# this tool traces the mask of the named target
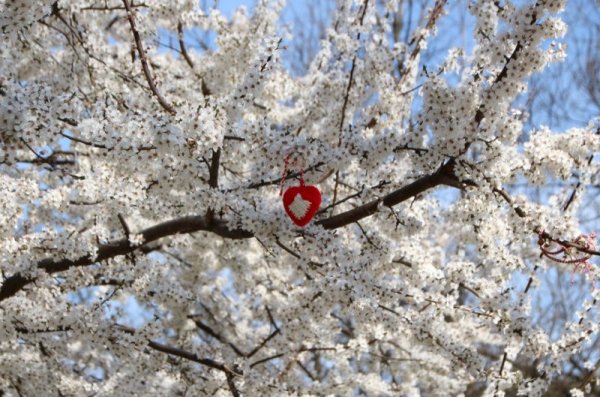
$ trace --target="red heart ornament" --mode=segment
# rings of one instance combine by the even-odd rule
[[[320,192],[316,186],[309,186],[301,185],[288,188],[283,195],[283,202],[285,211],[294,223],[299,226],[302,227],[309,223],[319,208],[321,203],[321,196]]]

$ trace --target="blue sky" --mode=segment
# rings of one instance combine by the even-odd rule
[[[566,44],[568,56],[566,63],[550,66],[533,79],[532,88],[550,93],[560,88],[559,98],[549,98],[550,94],[538,97],[533,105],[538,107],[527,125],[527,129],[542,124],[549,125],[552,129],[565,130],[572,127],[582,127],[592,118],[600,116],[600,109],[589,101],[589,98],[581,84],[585,82],[585,76],[579,81],[573,81],[573,76],[568,73],[576,68],[578,64],[585,61],[580,55],[581,48],[595,38],[598,52],[598,32],[594,31],[593,21],[600,21],[600,8],[591,0],[568,0],[566,10],[560,15],[569,25],[568,35],[558,41]],[[440,34],[433,40],[423,57],[434,66],[443,60],[446,54],[446,50],[452,47],[463,47],[470,53],[474,44],[472,30],[474,19],[467,11],[468,0],[450,1],[447,7],[448,14],[440,20],[439,29]],[[313,1],[289,0],[283,12],[281,26],[291,26],[296,40],[315,39],[310,33],[310,23],[314,15],[326,16],[329,10],[335,8],[335,0]],[[237,7],[244,6],[249,10],[253,10],[256,0],[222,0],[215,3],[224,15],[231,16]],[[290,69],[295,60],[293,51],[289,50],[283,57],[284,64]],[[419,7],[415,6],[413,10],[413,26],[419,15]],[[528,4],[528,0],[516,0],[516,4]],[[215,4],[214,0],[204,0],[210,7]],[[600,74],[588,78],[600,80]],[[434,2],[425,0],[430,5]],[[549,108],[548,103],[554,105]]]

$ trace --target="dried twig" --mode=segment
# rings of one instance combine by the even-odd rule
[[[132,10],[128,0],[122,0],[127,12],[127,17],[129,21],[139,55],[142,68],[150,89],[155,96],[156,96],[159,103],[167,112],[174,115],[176,112],[173,107],[169,104],[167,102],[158,90],[154,82],[154,80],[149,68],[148,62],[146,56],[139,33],[137,30]]]
[[[354,80],[354,75],[356,63],[357,55],[355,54],[352,60],[352,62],[343,102],[341,112],[339,127],[338,147],[340,147],[342,143],[342,135],[344,126],[345,116],[347,108],[350,93]],[[331,211],[331,215],[333,215],[333,211],[336,203],[337,197],[337,192],[339,184],[339,170],[336,170],[335,175],[335,181],[333,194]],[[368,5],[368,0],[365,0],[363,6],[362,13],[360,17],[360,25],[362,26]],[[361,36],[360,31],[357,35],[357,41],[359,41]]]
[[[184,38],[183,27],[181,22],[179,22],[178,25],[178,37],[180,49],[182,55],[185,60],[192,70],[194,69],[194,64],[187,51],[185,44]]]

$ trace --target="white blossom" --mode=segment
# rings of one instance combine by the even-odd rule
[[[229,14],[192,0],[30,1],[0,0],[0,245],[0,395],[96,395],[100,396],[227,395],[460,395],[479,385],[483,395],[543,395],[575,356],[589,349],[598,330],[595,237],[580,217],[590,186],[598,185],[598,119],[560,133],[540,124],[527,131],[527,112],[518,105],[532,75],[567,56],[562,41],[568,27],[557,14],[566,6],[563,0],[527,2],[470,0],[472,48],[455,47],[428,59],[452,12],[441,0],[398,32],[405,3],[339,0],[302,75],[289,71],[295,29],[285,25],[284,2],[260,0],[253,9],[241,7]],[[583,273],[572,293],[580,304],[559,331],[546,330],[532,321],[542,313],[533,299],[543,293],[543,276]],[[322,196],[321,208],[306,228],[295,227],[284,211],[281,192],[302,184],[317,186]],[[289,208],[300,218],[308,213],[307,202],[298,194]],[[581,366],[588,372],[596,369],[592,355]]]

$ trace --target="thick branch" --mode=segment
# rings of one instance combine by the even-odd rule
[[[139,232],[143,237],[144,245],[164,237],[180,234],[185,234],[200,231],[210,231],[223,237],[234,239],[251,238],[252,234],[246,231],[228,229],[223,222],[213,222],[209,225],[204,216],[188,216],[164,222]],[[124,238],[110,243],[99,245],[96,258],[86,255],[74,260],[68,259],[56,260],[48,258],[39,262],[37,268],[42,269],[51,274],[67,270],[72,267],[80,267],[87,266],[115,257],[128,254],[141,247],[132,247],[128,239]],[[0,301],[9,298],[36,279],[18,274],[16,274],[5,279],[0,289]]]
[[[335,229],[356,222],[377,212],[380,205],[391,207],[437,186],[444,184],[457,187],[458,183],[452,172],[455,161],[450,161],[436,172],[422,177],[410,184],[390,193],[382,198],[377,199],[353,209],[317,222],[326,229]]]
[[[443,184],[451,186],[460,187],[459,183],[453,174],[454,161],[452,160],[439,168],[436,172],[425,176],[383,197],[372,201],[353,209],[329,218],[317,221],[316,225],[320,225],[329,230],[345,226],[372,215],[377,212],[380,205],[391,207],[420,194],[427,190]],[[208,219],[204,216],[188,216],[161,223],[140,232],[143,237],[144,245],[162,238],[179,234],[186,234],[201,231],[209,231],[225,238],[236,239],[242,239],[254,237],[252,232],[241,229],[229,229],[223,220]],[[111,258],[128,254],[139,248],[131,246],[129,239],[126,238],[98,246],[96,258],[86,255],[73,260],[69,259],[56,260],[49,258],[39,262],[36,268],[45,270],[49,274],[65,271],[70,268],[88,266]],[[24,276],[20,274],[15,274],[5,279],[0,289],[0,301],[10,298],[29,284],[37,279],[34,277]]]

